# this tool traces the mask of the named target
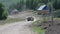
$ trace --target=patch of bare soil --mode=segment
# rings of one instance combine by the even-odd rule
[[[48,28],[46,34],[60,34],[60,26],[54,25],[56,26],[52,26]]]
[[[22,21],[21,22],[11,23],[13,24],[8,24],[1,26],[0,27],[0,34],[36,34],[36,33],[32,31],[32,29],[27,26],[29,25],[34,22]]]
[[[40,26],[44,29],[46,29],[46,30],[45,34],[60,34],[60,21],[55,20],[54,22],[53,20],[53,24],[52,26],[52,21],[44,22],[39,25]]]

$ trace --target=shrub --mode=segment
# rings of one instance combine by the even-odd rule
[[[7,12],[5,12],[4,7],[4,6],[1,2],[0,5],[0,20],[3,20],[7,18]]]

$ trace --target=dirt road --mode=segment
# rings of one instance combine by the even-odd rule
[[[6,24],[2,26],[0,26],[0,34],[37,34],[31,30],[28,26],[29,25],[34,22],[32,21],[33,22],[29,21],[31,22],[25,21],[20,21],[22,22],[17,22],[10,24]]]
[[[32,24],[33,22],[36,21],[37,19],[39,19],[39,18],[33,15],[33,13],[30,12],[23,12],[17,15],[14,15],[13,18],[17,17],[17,18],[20,17],[21,18],[21,17],[25,19],[26,17],[31,16],[35,17],[34,21],[27,21],[25,20],[25,21],[15,22],[10,24],[5,24],[5,25],[0,26],[0,34],[38,34],[37,33],[32,31],[32,29],[28,27],[30,24]],[[11,18],[11,17],[10,17]],[[41,19],[41,18],[40,18]]]

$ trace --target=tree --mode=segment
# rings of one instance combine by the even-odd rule
[[[36,9],[38,5],[40,0],[26,0],[26,7],[29,9],[35,10]]]
[[[0,4],[0,20],[6,19],[7,18],[7,14],[4,9],[4,6],[1,2]]]
[[[60,9],[60,0],[55,0],[53,5],[55,9]]]
[[[24,0],[19,0],[21,1],[14,4],[12,4],[10,5],[8,10],[10,10],[17,9],[21,11],[23,8],[24,4]]]
[[[40,3],[44,3],[47,4],[48,2],[48,0],[40,0]]]

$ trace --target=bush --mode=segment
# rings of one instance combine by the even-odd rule
[[[7,18],[7,12],[5,12],[4,7],[4,6],[1,2],[0,5],[0,20],[3,20]]]

